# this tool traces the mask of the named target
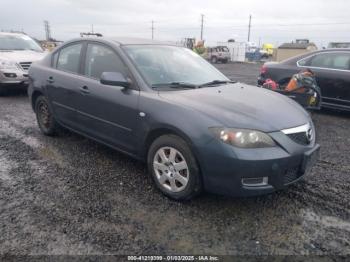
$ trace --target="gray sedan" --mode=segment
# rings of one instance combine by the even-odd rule
[[[249,196],[268,193],[281,189],[301,179],[317,160],[319,146],[315,143],[316,138],[314,126],[308,113],[291,99],[266,90],[231,81],[202,58],[190,50],[170,44],[137,39],[78,38],[64,44],[30,68],[30,79],[29,94],[33,108],[36,113],[39,127],[45,135],[56,135],[59,128],[64,127],[146,162],[150,173],[158,189],[168,197],[178,200],[190,199],[204,190],[211,192],[236,196]]]

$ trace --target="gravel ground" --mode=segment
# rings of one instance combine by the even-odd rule
[[[349,136],[350,115],[333,112],[312,113],[318,133],[318,140],[322,147],[320,161],[303,181],[285,191],[255,198],[231,198],[207,194],[185,203],[177,203],[164,197],[156,191],[146,171],[145,165],[99,144],[69,132],[65,132],[54,138],[45,137],[40,132],[25,94],[13,94],[0,99],[0,254],[209,254],[237,254],[241,255],[272,254],[290,255],[295,254],[327,254],[350,255],[350,140]],[[255,84],[258,66],[253,64],[229,64],[216,66],[232,79]]]

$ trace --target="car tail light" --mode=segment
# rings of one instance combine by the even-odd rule
[[[266,65],[263,65],[260,70],[261,75],[262,74],[266,74],[268,70]]]

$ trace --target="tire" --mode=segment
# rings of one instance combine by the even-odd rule
[[[6,96],[7,94],[7,89],[3,86],[0,85],[0,96]]]
[[[214,64],[216,64],[218,61],[216,56],[214,56],[211,58],[211,62]]]
[[[56,120],[55,120],[48,102],[47,98],[43,96],[39,96],[35,101],[35,111],[38,125],[42,133],[47,136],[52,136],[56,135],[59,129],[59,125]]]
[[[228,63],[228,59],[225,59],[221,62],[225,64]]]
[[[175,135],[163,135],[155,140],[149,148],[147,159],[148,170],[154,181],[156,186],[163,194],[172,199],[179,201],[190,200],[202,192],[202,183],[199,166],[188,144],[181,138]],[[161,158],[161,153],[164,152],[163,158]]]

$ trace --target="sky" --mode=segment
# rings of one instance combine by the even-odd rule
[[[191,37],[200,38],[201,14],[204,14],[204,26],[203,35],[206,45],[214,45],[232,38],[238,41],[247,41],[249,16],[252,15],[251,41],[258,43],[272,43],[276,45],[302,38],[306,38],[315,43],[320,47],[327,46],[329,42],[344,41],[350,41],[350,1],[346,0],[243,0],[239,1],[229,0],[136,0],[0,0],[1,11],[0,22],[0,30],[14,30],[23,31],[30,35],[39,39],[45,39],[43,20],[49,20],[52,38],[65,41],[78,36],[80,32],[91,32],[93,24],[94,31],[109,37],[121,36],[151,38],[151,21],[154,20],[154,40],[179,41],[184,38]]]

